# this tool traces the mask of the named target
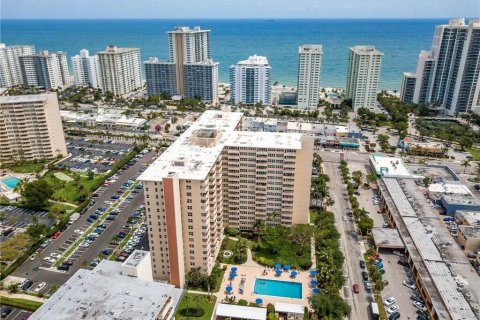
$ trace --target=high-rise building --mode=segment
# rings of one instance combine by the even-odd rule
[[[446,114],[453,115],[457,112],[480,111],[480,19],[475,19],[466,24],[464,19],[451,19],[447,25],[440,25],[436,27],[431,51],[421,51],[417,64],[417,69],[415,73],[409,74],[410,83],[415,82],[415,86],[401,87],[401,101],[410,102],[429,105],[434,108],[442,110]]]
[[[73,68],[75,85],[96,88],[101,88],[101,82],[99,73],[100,73],[99,69],[98,58],[96,55],[92,56],[89,55],[89,51],[85,49],[81,50],[79,55],[76,55],[71,58]]]
[[[311,162],[313,158],[313,137],[292,133],[235,131],[240,128],[243,114],[208,110],[178,138],[139,178],[144,186],[146,212],[154,279],[168,281],[178,287],[183,287],[187,273],[196,267],[206,274],[211,272],[221,245],[221,238],[224,228],[229,226],[244,230],[253,230],[256,220],[262,220],[268,225],[288,225],[309,223],[309,215]]]
[[[316,109],[318,104],[320,87],[321,65],[323,53],[322,46],[320,45],[304,45],[299,47],[299,58],[298,77],[297,100],[297,107],[303,109]]]
[[[377,93],[380,76],[380,70],[383,53],[375,49],[375,46],[356,46],[350,48],[346,88],[346,94],[348,99],[352,99],[352,105],[355,111],[362,107],[373,109],[377,106]]]
[[[22,72],[20,66],[19,57],[25,55],[31,55],[35,54],[34,46],[28,45],[19,45],[7,46],[0,42],[0,87],[7,88],[23,84]]]
[[[144,62],[147,88],[147,94],[150,96],[155,95],[159,95],[163,93],[166,93],[172,96],[177,94],[176,68],[176,64],[173,62],[159,60],[158,58],[152,56],[148,61]]]
[[[104,51],[97,52],[101,83],[102,90],[111,92],[113,95],[118,96],[130,93],[142,87],[140,53],[140,48],[121,48],[111,45]]]
[[[218,63],[212,61],[210,53],[210,30],[201,30],[199,26],[192,29],[188,27],[178,27],[173,31],[168,32],[169,48],[169,61],[161,61],[156,58],[152,58],[145,62],[145,66],[147,75],[147,91],[149,95],[158,95],[165,92],[175,95],[185,96],[191,98],[197,97],[206,102],[216,102],[218,99]],[[175,73],[171,73],[172,65],[175,69]],[[171,85],[175,81],[175,88]]]
[[[267,106],[270,102],[270,95],[271,91],[270,82],[270,72],[271,68],[266,57],[254,55],[245,60],[239,61],[236,65],[232,65],[230,68],[231,101],[235,104],[243,103],[246,104],[252,104],[261,103]]]
[[[13,96],[0,96],[0,162],[12,162],[18,160],[50,159],[59,155],[66,156],[67,152],[63,129],[60,114],[57,96],[55,92],[46,94]]]
[[[39,54],[24,55],[19,57],[19,61],[22,74],[23,84],[28,86],[43,87],[48,89],[53,88],[53,89],[62,88],[68,86],[70,81],[66,53],[64,52],[56,52],[40,51]]]

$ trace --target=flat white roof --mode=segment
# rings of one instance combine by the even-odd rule
[[[182,294],[182,289],[176,289],[173,285],[139,279],[121,274],[121,263],[106,260],[102,260],[98,266],[91,270],[80,269],[47,300],[30,318],[31,320],[44,319],[66,320],[71,319],[87,319],[106,320],[115,319],[119,320],[142,319],[155,320],[170,296],[173,300],[173,308],[177,305]]]
[[[149,258],[147,259],[150,260],[149,253],[149,251],[138,250],[134,250],[127,260],[126,259],[123,263],[124,266],[135,267],[139,265],[145,258]]]
[[[219,303],[217,307],[215,315],[218,317],[231,317],[240,319],[257,320],[266,320],[267,312],[266,308],[252,307],[243,306],[226,304]]]
[[[431,184],[429,187],[429,192],[441,193],[452,194],[457,194],[470,195],[472,194],[468,188],[465,185],[461,184],[453,184],[437,183],[435,184]]]
[[[394,157],[390,157],[377,154],[371,154],[370,157],[370,161],[374,167],[377,175],[381,175],[383,173],[383,177],[391,177],[389,176],[398,177],[410,177],[412,176],[410,172],[403,162],[401,158]]]
[[[33,95],[28,95],[8,96],[0,96],[0,105],[3,104],[23,103],[40,102],[47,100],[47,94],[37,94]]]
[[[287,125],[287,130],[295,130],[306,131],[310,132],[312,129],[312,125],[311,123],[299,122],[288,122]]]
[[[294,149],[301,149],[301,140],[302,134],[296,133],[261,132],[235,131],[242,118],[243,113],[208,110],[195,122],[150,166],[147,169],[138,179],[141,181],[158,181],[174,172],[178,174],[180,179],[204,180],[220,155],[225,146],[263,148]],[[198,132],[203,130],[215,132],[219,138],[218,142],[208,146],[201,146],[190,141],[197,131]]]
[[[280,302],[276,302],[275,305],[275,311],[277,312],[288,313],[299,314],[303,315],[305,310],[305,306],[296,304],[286,303]]]

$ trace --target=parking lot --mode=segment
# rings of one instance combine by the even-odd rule
[[[15,235],[19,233],[24,232],[26,228],[31,225],[36,218],[38,224],[43,224],[50,228],[55,222],[53,219],[48,219],[48,212],[25,208],[10,206],[0,205],[0,213],[1,211],[4,219],[0,222],[0,228],[1,232],[0,237],[0,243],[9,239]]]
[[[18,308],[3,306],[1,308],[2,317],[0,318],[7,320],[21,320],[28,319],[27,317],[33,313],[31,311],[23,310]],[[8,315],[4,316],[3,317],[4,312],[7,313],[8,311]]]
[[[88,268],[90,264],[109,244],[113,236],[119,232],[125,226],[132,215],[143,203],[143,190],[139,189],[135,192],[125,196],[123,201],[117,209],[120,211],[115,219],[99,223],[100,224],[105,224],[105,230],[87,247],[75,252],[70,258],[75,260],[73,264],[69,269],[68,272],[56,270],[56,268],[52,268],[53,264],[45,262],[44,258],[53,254],[62,255],[81,235],[80,233],[84,232],[92,225],[86,220],[100,208],[105,207],[110,207],[114,200],[110,198],[118,192],[127,181],[136,179],[147,163],[151,162],[155,152],[149,152],[143,156],[139,156],[139,160],[128,166],[117,173],[117,180],[111,183],[107,183],[96,191],[95,202],[84,214],[61,234],[58,239],[53,240],[51,244],[44,249],[37,252],[37,256],[32,260],[28,260],[14,272],[14,276],[32,279],[35,285],[42,282],[47,282],[46,287],[41,291],[45,293],[48,292],[53,284],[61,285],[73,274],[80,268]]]
[[[71,156],[56,165],[60,168],[68,168],[77,171],[86,171],[90,170],[96,172],[105,172],[109,170],[121,159],[133,149],[133,145],[129,144],[110,141],[91,141],[87,139],[67,139],[67,147],[68,151]]]

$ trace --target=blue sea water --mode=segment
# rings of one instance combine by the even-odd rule
[[[374,45],[385,54],[382,63],[380,88],[385,89],[399,89],[403,71],[415,71],[417,57],[420,51],[431,47],[435,25],[447,23],[447,19],[390,19],[386,20],[340,19],[306,19],[248,20],[244,19],[230,20],[49,20],[11,20],[1,19],[0,37],[2,42],[8,45],[17,44],[34,44],[37,50],[66,51],[69,57],[74,55],[84,48],[88,49],[91,54],[104,49],[109,44],[121,46],[141,48],[142,61],[154,56],[164,59],[168,59],[168,45],[166,32],[179,25],[196,26],[211,30],[211,52],[214,60],[220,62],[219,71],[220,82],[228,82],[229,66],[254,54],[267,56],[272,67],[272,82],[277,81],[282,84],[295,86],[297,80],[298,46],[305,44],[322,44],[324,52],[321,79],[322,86],[345,87],[348,57],[348,47],[356,45]]]

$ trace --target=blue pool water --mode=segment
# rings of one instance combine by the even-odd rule
[[[283,281],[263,279],[256,279],[255,283],[254,292],[256,294],[275,296],[302,299],[302,284],[295,282]]]
[[[9,178],[1,180],[2,183],[8,187],[12,189],[14,189],[16,186],[21,180],[21,179],[14,177],[10,177],[12,178]]]

